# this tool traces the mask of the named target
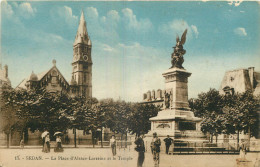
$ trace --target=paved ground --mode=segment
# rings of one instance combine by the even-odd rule
[[[60,166],[65,167],[79,167],[83,166],[98,167],[135,167],[137,163],[137,153],[132,149],[123,149],[117,150],[117,156],[113,157],[110,148],[66,148],[63,153],[55,153],[52,148],[51,153],[42,153],[40,149],[33,148],[29,149],[14,149],[0,149],[0,167],[20,167],[37,167],[46,166],[50,167],[54,166],[56,167]],[[165,153],[161,153],[160,162],[160,167],[236,167],[236,158],[238,158],[238,155],[166,155]],[[145,158],[144,167],[152,167],[153,163],[152,156],[150,152],[145,152]],[[253,161],[254,164],[257,157],[257,155],[259,159],[259,154],[255,153],[248,153],[247,158]]]

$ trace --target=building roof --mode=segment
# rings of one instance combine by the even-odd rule
[[[31,74],[30,76],[24,79],[18,84],[16,88],[18,88],[27,89],[26,85],[27,81],[29,81],[31,77]],[[36,75],[36,76],[38,79],[39,82],[52,68],[48,70],[40,73],[38,74],[34,74],[34,73],[32,74]]]
[[[30,81],[38,81],[38,76],[35,74],[34,74],[33,70],[30,76]]]
[[[52,66],[49,70],[36,74],[32,73],[38,78],[38,81],[41,81],[54,67],[58,72],[58,74],[59,72],[61,76],[66,83],[68,85],[69,85],[67,81],[66,80],[59,71],[56,66],[56,62],[54,63],[53,64],[53,68]],[[31,74],[30,76],[22,80],[15,89],[19,88],[26,89],[27,89],[26,85],[27,81],[29,81],[31,77]]]
[[[252,90],[255,96],[260,94],[260,72],[256,72],[253,67],[251,67],[247,69],[239,69],[228,71],[224,74],[226,75],[224,76],[219,90],[221,94],[225,94],[224,89],[228,87],[229,88],[231,88],[235,91],[233,92],[242,93],[248,90]]]
[[[79,43],[83,43],[89,45],[91,45],[91,42],[88,35],[86,26],[86,22],[85,20],[83,11],[82,11],[79,24],[77,33],[75,38],[74,45],[78,44]]]

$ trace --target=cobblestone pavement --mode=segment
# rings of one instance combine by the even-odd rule
[[[137,157],[138,153],[132,149],[131,150],[127,149],[117,149],[117,156],[113,157],[112,152],[110,148],[67,148],[61,153],[55,153],[52,148],[51,153],[45,153],[41,152],[41,149],[0,149],[0,167],[20,167],[36,167],[46,166],[50,167],[54,166],[56,167],[60,166],[65,167],[79,167],[83,166],[98,167],[133,167],[137,166]],[[238,155],[167,155],[164,153],[160,153],[160,167],[236,167],[236,158],[238,158]],[[145,152],[145,158],[144,167],[153,167],[153,161],[151,152]],[[250,154],[247,154],[248,159],[250,159],[255,162],[257,155],[259,159],[259,154],[255,153]]]

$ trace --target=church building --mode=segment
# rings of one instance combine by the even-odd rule
[[[79,97],[92,98],[92,59],[91,54],[92,44],[89,36],[87,30],[86,22],[84,17],[84,13],[82,11],[77,32],[73,46],[72,69],[71,80],[68,82],[57,67],[56,64],[56,60],[52,61],[53,66],[48,70],[38,74],[33,73],[22,81],[15,89],[22,89],[29,90],[39,88],[43,88],[50,92],[55,93],[62,93],[67,94],[73,97]],[[83,130],[78,130],[68,129],[66,133],[71,145],[74,140],[74,135],[76,132],[78,144],[80,140],[83,145],[83,141],[88,142],[92,139],[92,135],[87,132]],[[26,144],[31,145],[39,145],[41,132],[39,131],[31,132],[29,129],[28,131]],[[13,141],[12,144],[16,144]]]
[[[82,97],[91,98],[92,96],[92,62],[91,53],[92,45],[87,31],[86,22],[84,17],[84,13],[82,11],[81,15],[77,33],[75,39],[73,46],[72,74],[70,82],[66,81],[62,74],[56,66],[56,60],[53,60],[53,66],[48,70],[38,74],[32,72],[30,76],[24,79],[15,89],[24,89],[29,90],[37,88],[45,88],[47,91],[55,93],[55,92],[59,92],[68,94],[72,96],[78,96]]]

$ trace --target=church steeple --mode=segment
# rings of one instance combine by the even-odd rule
[[[88,35],[86,24],[83,11],[82,10],[77,32],[73,46],[73,51],[72,72],[72,80],[71,84],[73,87],[72,93],[76,96],[82,96],[87,98],[92,97],[92,62],[91,53],[92,45],[90,39]]]
[[[75,38],[74,45],[78,45],[76,44],[81,43],[91,45],[91,42],[89,38],[86,26],[86,23],[83,11],[82,10],[80,19],[77,33]]]

